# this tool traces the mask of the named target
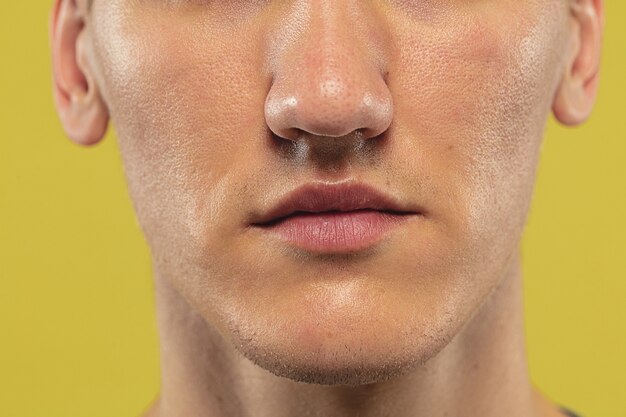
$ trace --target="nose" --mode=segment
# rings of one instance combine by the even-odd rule
[[[389,128],[393,115],[392,96],[385,79],[386,67],[385,48],[381,46],[380,26],[362,1],[313,0],[294,2],[301,7],[294,7],[282,22],[287,22],[270,39],[270,68],[274,80],[265,101],[265,116],[268,127],[279,137],[294,140],[307,133],[316,136],[339,137],[355,133],[360,138],[371,138],[379,135]]]

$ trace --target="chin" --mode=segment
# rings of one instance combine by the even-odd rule
[[[318,311],[313,316],[308,310],[286,316],[276,326],[276,315],[273,319],[275,324],[271,326],[261,323],[240,327],[238,331],[231,332],[236,349],[251,362],[275,375],[299,382],[324,385],[349,385],[353,386],[377,383],[402,376],[431,359],[450,342],[457,329],[453,322],[447,321],[431,320],[423,316],[418,320],[405,316],[390,307],[368,311],[381,313],[375,320],[368,314],[359,316],[349,309],[340,314],[326,314]]]
[[[255,348],[245,348],[241,350],[244,356],[256,365],[277,376],[287,378],[296,382],[324,385],[340,385],[357,386],[377,383],[401,376],[421,363],[417,360],[397,360],[390,357],[384,358],[365,358],[362,353],[356,357],[352,356],[349,347],[337,347],[336,354],[320,357],[320,355],[303,352],[296,354],[283,353]]]

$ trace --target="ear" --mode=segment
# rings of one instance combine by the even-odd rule
[[[82,145],[94,145],[104,137],[108,127],[109,115],[108,109],[101,96],[92,71],[89,67],[87,35],[85,30],[87,13],[86,2],[77,3],[78,0],[55,0],[49,19],[49,37],[52,56],[53,78],[53,87],[55,106],[66,134],[75,142]]]
[[[584,122],[590,115],[594,104],[598,86],[601,47],[604,22],[604,13],[603,0],[571,0],[571,12],[568,48],[564,71],[553,102],[553,112],[556,118],[563,124],[572,126]]]

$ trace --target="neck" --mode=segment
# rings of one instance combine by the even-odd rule
[[[522,283],[519,258],[516,258],[508,272],[479,309],[447,346],[423,365],[395,379],[360,386],[320,385],[302,383],[276,376],[254,364],[240,354],[173,289],[165,277],[156,274],[157,309],[161,343],[161,359],[162,379],[160,397],[149,415],[164,417],[194,416],[219,417],[267,416],[278,417],[312,416],[367,417],[390,415],[397,417],[475,416],[488,417],[497,416],[526,417],[539,415],[539,401],[528,376],[523,326]]]

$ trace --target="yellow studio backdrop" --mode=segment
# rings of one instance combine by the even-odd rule
[[[0,417],[137,417],[157,393],[159,385],[158,348],[149,253],[138,226],[127,193],[115,138],[112,129],[103,143],[93,148],[80,148],[65,138],[53,108],[47,28],[50,1],[0,0]],[[607,0],[605,39],[600,90],[594,114],[586,125],[575,129],[561,127],[551,120],[547,129],[534,200],[524,242],[526,329],[531,374],[535,383],[553,399],[588,417],[626,417],[626,3],[621,0]]]

